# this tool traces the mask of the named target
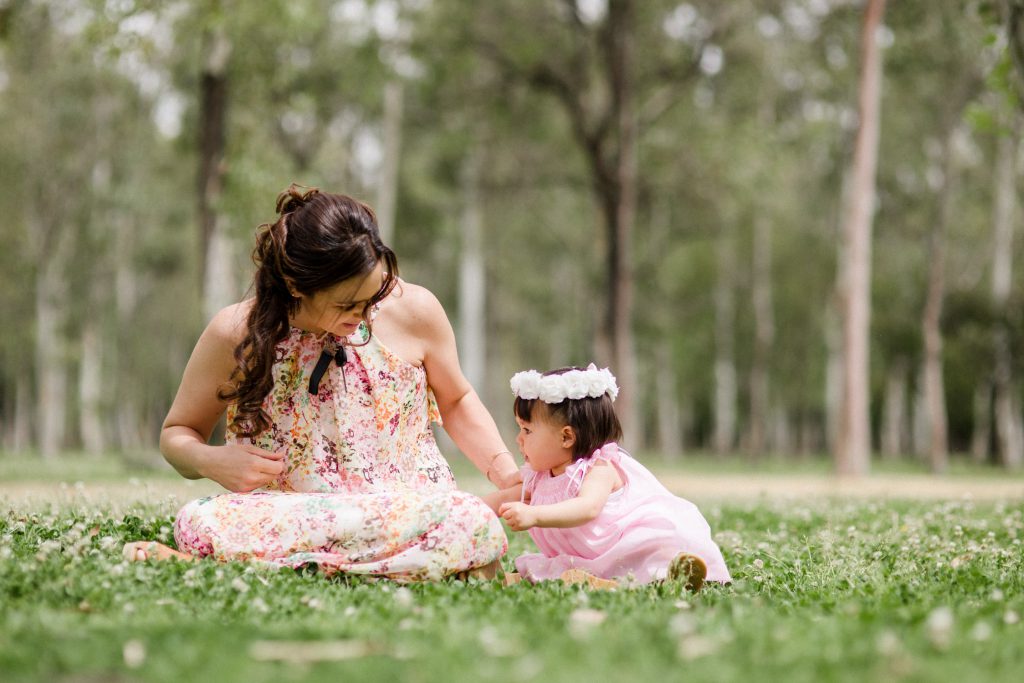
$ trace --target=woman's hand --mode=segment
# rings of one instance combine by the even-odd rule
[[[499,514],[509,525],[512,530],[517,531],[522,531],[527,530],[537,525],[537,519],[535,511],[530,506],[520,502],[508,502],[501,505],[499,509]]]
[[[267,451],[254,446],[243,444],[229,444],[209,447],[209,454],[203,461],[199,469],[202,476],[211,479],[230,491],[241,493],[248,492],[266,485],[278,478],[286,470],[285,454]]]

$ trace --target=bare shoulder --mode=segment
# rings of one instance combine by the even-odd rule
[[[448,320],[442,305],[435,295],[425,287],[407,282],[403,280],[386,300],[387,311],[399,325],[408,330],[415,330],[434,329],[443,320]]]
[[[246,323],[253,301],[252,299],[230,305],[220,310],[210,321],[203,334],[203,338],[209,342],[234,348],[244,339],[247,331]]]

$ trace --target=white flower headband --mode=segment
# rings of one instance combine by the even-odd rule
[[[535,370],[522,371],[512,376],[510,384],[515,397],[529,400],[538,399],[550,404],[560,403],[566,399],[581,399],[585,397],[597,398],[607,393],[614,402],[619,392],[616,380],[608,368],[598,369],[592,362],[585,370],[571,370],[561,374],[546,376]]]

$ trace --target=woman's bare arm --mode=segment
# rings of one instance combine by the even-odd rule
[[[227,405],[217,397],[219,387],[230,378],[235,367],[234,350],[244,334],[245,303],[224,308],[211,321],[197,343],[185,369],[180,386],[161,430],[160,447],[165,459],[183,476],[190,479],[209,478],[234,491],[247,491],[264,485],[278,476],[283,469],[284,454],[275,454],[247,445],[211,446],[206,443]]]
[[[428,381],[437,401],[445,429],[462,452],[499,488],[506,488],[521,482],[518,466],[505,444],[492,417],[462,372],[458,358],[455,336],[443,307],[433,294],[423,288],[403,283],[403,298],[407,298],[403,314],[406,329],[420,338],[423,344],[422,358]]]

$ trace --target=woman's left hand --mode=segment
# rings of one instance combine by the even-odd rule
[[[509,502],[501,505],[499,509],[499,516],[507,522],[512,530],[517,531],[524,531],[536,526],[537,522],[535,511],[530,506],[520,502]]]

